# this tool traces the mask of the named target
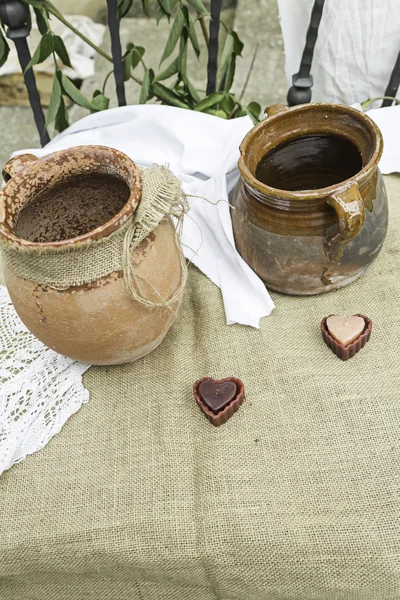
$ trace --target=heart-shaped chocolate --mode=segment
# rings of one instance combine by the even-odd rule
[[[219,413],[221,411],[230,403],[231,403],[236,396],[238,391],[236,383],[233,381],[224,381],[220,382],[209,379],[204,379],[198,387],[198,394],[203,403],[215,414]]]
[[[372,322],[370,318],[362,314],[358,314],[353,316],[347,316],[331,315],[323,319],[321,323],[321,330],[323,338],[328,347],[342,360],[347,360],[351,358],[363,348],[370,339],[372,327]]]
[[[326,320],[326,325],[330,334],[337,342],[345,347],[349,346],[352,343],[359,338],[365,329],[365,319],[359,316],[345,316],[331,315]]]

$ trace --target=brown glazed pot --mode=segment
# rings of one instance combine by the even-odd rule
[[[34,244],[44,249],[48,247],[73,247],[86,240],[97,240],[117,230],[133,214],[141,199],[140,174],[134,162],[118,150],[100,146],[82,146],[57,152],[39,159],[31,155],[18,156],[7,163],[3,175],[7,184],[0,193],[0,235],[17,248]],[[20,278],[7,265],[3,264],[5,281],[13,304],[21,319],[34,335],[51,348],[64,355],[86,363],[107,365],[131,362],[147,354],[160,344],[174,321],[180,303],[179,299],[170,309],[165,307],[149,308],[133,301],[127,293],[121,271],[116,271],[89,284],[59,290]],[[150,295],[155,293],[155,299],[172,297],[181,284],[181,255],[176,243],[173,225],[168,217],[131,253],[137,275],[147,282]]]
[[[282,104],[270,107],[269,116],[250,131],[244,139],[240,147],[239,171],[241,176],[232,198],[232,221],[237,248],[244,259],[271,289],[293,295],[310,295],[329,291],[347,285],[362,275],[380,251],[386,235],[388,219],[387,195],[378,165],[383,149],[382,135],[375,123],[361,111],[342,105],[316,103],[287,109]]]

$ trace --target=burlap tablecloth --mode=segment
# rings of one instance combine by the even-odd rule
[[[84,379],[92,398],[46,447],[0,477],[0,599],[7,600],[396,600],[400,599],[400,282],[399,277],[400,177],[386,177],[391,203],[390,228],[385,248],[366,276],[346,289],[320,297],[298,298],[273,295],[278,308],[264,320],[260,331],[240,326],[226,326],[219,289],[191,267],[185,299],[178,319],[161,348],[130,366],[90,368]],[[243,379],[248,397],[239,412],[221,428],[215,428],[202,416],[191,395],[192,382],[204,375],[219,377],[234,375]],[[323,343],[318,326],[322,316],[331,313],[367,313],[374,321],[372,340],[355,358],[343,364]]]

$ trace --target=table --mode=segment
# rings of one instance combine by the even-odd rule
[[[260,330],[226,324],[219,290],[192,266],[184,301],[177,321],[161,346],[155,352],[131,365],[92,368],[83,376],[91,399],[46,447],[0,477],[0,599],[5,600],[111,600],[400,600],[400,275],[400,176],[385,177],[390,199],[390,227],[384,249],[364,278],[344,289],[323,296],[299,298],[273,294],[277,309],[263,321]],[[239,411],[222,428],[214,428],[199,411],[191,394],[192,382],[203,376],[224,377],[234,375],[244,380],[247,398]],[[374,322],[371,342],[349,362],[341,362],[324,344],[318,327],[323,315],[360,313],[368,314]]]

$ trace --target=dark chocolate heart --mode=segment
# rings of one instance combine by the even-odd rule
[[[209,379],[205,379],[198,387],[198,394],[203,402],[212,412],[216,414],[225,408],[237,395],[237,385],[232,381],[228,381],[220,382]]]

